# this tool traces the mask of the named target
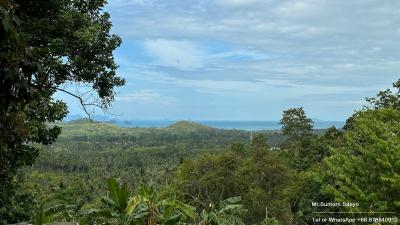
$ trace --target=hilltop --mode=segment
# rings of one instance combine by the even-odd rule
[[[188,132],[200,130],[214,130],[217,128],[212,128],[208,126],[198,123],[190,121],[179,121],[167,127],[166,129],[176,131]]]

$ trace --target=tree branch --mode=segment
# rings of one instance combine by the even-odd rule
[[[56,87],[54,88],[57,90],[63,92],[72,96],[78,99],[80,104],[82,107],[82,108],[87,115],[90,121],[94,121],[92,119],[92,115],[88,110],[87,106],[97,106],[101,108],[103,108],[102,107],[98,105],[94,105],[93,103],[88,104],[84,102],[87,102],[83,99],[83,95],[80,96],[69,91]]]
[[[85,93],[81,94],[75,94],[62,88],[56,87],[51,87],[58,91],[64,92],[65,93],[79,100],[79,105],[80,103],[81,107],[85,113],[88,117],[90,121],[93,121],[94,109],[91,113],[88,107],[96,107],[100,109],[106,114],[112,115],[116,115],[112,113],[107,110],[107,106],[101,103],[99,98],[95,98],[93,94],[93,90],[86,91]],[[89,100],[93,100],[91,101],[89,103]]]

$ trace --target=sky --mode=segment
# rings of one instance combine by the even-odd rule
[[[160,120],[164,119],[183,120],[279,120],[284,109],[303,106],[309,117],[324,120],[343,121],[364,104],[364,98],[373,96],[380,90],[387,88],[400,77],[400,1],[395,0],[209,0],[110,0],[105,10],[110,13],[113,26],[112,32],[120,35],[124,43],[115,52],[115,59],[119,65],[118,74],[126,79],[126,86],[117,89],[116,99],[110,111],[119,119],[132,120]],[[64,98],[70,106],[70,114],[84,114],[74,99]]]

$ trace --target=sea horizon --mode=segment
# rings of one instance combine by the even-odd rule
[[[197,123],[211,127],[221,129],[244,130],[248,131],[271,130],[279,130],[281,127],[280,121],[274,120],[203,120],[181,119],[142,119],[122,120],[116,119],[100,116],[95,116],[93,120],[100,122],[109,122],[117,125],[121,127],[132,128],[164,128],[169,126],[177,122],[182,121],[188,121],[192,122]],[[341,129],[345,123],[345,121],[327,121],[315,119],[314,124],[314,129],[325,129],[334,126]],[[70,121],[82,119],[83,117],[78,118],[76,116],[72,117],[67,117],[63,122],[70,122]]]

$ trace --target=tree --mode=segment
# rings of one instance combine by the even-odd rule
[[[260,222],[265,216],[265,208],[267,207],[270,215],[277,218],[281,222],[286,225],[289,221],[288,217],[289,212],[288,203],[284,190],[291,181],[293,177],[294,173],[279,156],[277,152],[270,150],[263,150],[265,151],[255,150],[250,157],[246,158],[240,167],[235,172],[236,181],[235,179],[236,192],[235,195],[241,195],[243,199],[243,204],[248,211],[246,215],[246,221],[253,223]]]
[[[360,204],[358,208],[344,207],[354,211],[396,212],[400,210],[400,195],[398,190],[400,183],[400,141],[399,137],[400,123],[400,111],[393,109],[378,109],[376,110],[367,110],[358,114],[353,120],[352,129],[344,133],[342,145],[333,149],[333,155],[324,160],[322,187],[323,192],[331,197],[338,202],[356,202]]]
[[[236,183],[235,173],[243,162],[241,155],[236,155],[233,151],[229,151],[217,155],[207,154],[201,155],[194,160],[187,160],[181,164],[176,174],[175,174],[172,186],[178,197],[182,198],[186,202],[191,202],[200,208],[202,208],[206,205],[221,201],[232,196],[238,196],[238,191]]]
[[[363,109],[357,111],[350,117],[346,120],[346,123],[343,128],[345,130],[351,130],[353,127],[353,123],[355,119],[356,118],[364,111],[372,108],[373,109],[390,108],[398,110],[400,110],[400,78],[399,80],[395,82],[392,84],[393,88],[384,90],[378,92],[375,97],[366,98],[366,101],[369,105],[363,107]]]
[[[372,105],[372,107],[376,109],[381,108],[391,108],[395,109],[400,110],[400,79],[392,84],[393,88],[391,91],[391,89],[387,89],[379,92],[376,96],[377,97],[366,98],[367,102]]]
[[[313,121],[307,117],[302,107],[298,108],[292,108],[283,111],[282,118],[280,122],[282,125],[282,132],[286,138],[280,145],[281,150],[282,148],[281,154],[294,169],[298,170],[302,170],[306,168],[310,165],[309,161],[310,161],[311,152],[317,150],[315,148],[317,144],[317,137],[312,133],[313,125]]]
[[[252,138],[251,142],[251,146],[253,150],[257,150],[264,151],[268,149],[269,148],[267,140],[267,135],[264,133],[256,133]]]
[[[303,108],[301,107],[299,108],[292,108],[283,111],[282,120],[281,118],[280,122],[282,125],[282,130],[283,134],[287,136],[291,140],[301,140],[302,137],[311,135],[312,133],[313,125],[313,121],[309,118],[306,115]]]
[[[230,143],[229,150],[233,151],[236,155],[240,155],[244,156],[246,153],[246,147],[243,143],[239,142],[235,142],[231,144]]]
[[[179,167],[172,184],[172,192],[174,192],[185,202],[189,202],[202,210],[208,209],[208,205],[222,201],[232,196],[241,196],[243,200],[242,204],[248,211],[245,215],[245,221],[251,223],[256,223],[262,221],[265,217],[265,210],[266,205],[270,210],[270,214],[279,220],[287,223],[289,208],[283,190],[290,181],[292,177],[293,173],[279,157],[277,153],[266,148],[264,144],[249,147],[252,148],[248,155],[244,155],[233,151],[229,151],[214,155],[208,154],[200,156],[193,160],[187,160]],[[258,150],[257,146],[262,146]]]
[[[89,107],[96,106],[106,110],[114,99],[114,87],[124,85],[124,80],[116,75],[116,66],[112,53],[121,43],[120,37],[110,34],[111,24],[109,20],[109,14],[103,11],[105,0],[94,0],[90,1],[78,0],[71,1],[53,0],[10,0],[0,2],[0,115],[0,189],[4,191],[0,195],[0,204],[4,209],[9,206],[12,195],[11,184],[18,168],[33,163],[38,154],[38,150],[30,143],[51,144],[62,131],[58,126],[49,126],[48,124],[62,119],[67,113],[67,107],[65,103],[54,99],[53,95],[58,91],[64,92],[77,98],[86,113],[90,114]],[[76,83],[87,87],[84,93],[74,93],[68,90],[66,84]],[[10,218],[10,222],[16,222],[17,218]]]
[[[324,134],[320,136],[308,136],[303,138],[299,143],[299,145],[294,146],[296,154],[292,158],[292,165],[296,170],[300,171],[304,171],[308,169],[314,165],[322,161],[325,157],[330,156],[330,148],[336,146],[341,142],[341,138],[342,132],[335,127],[331,127],[326,130]]]

